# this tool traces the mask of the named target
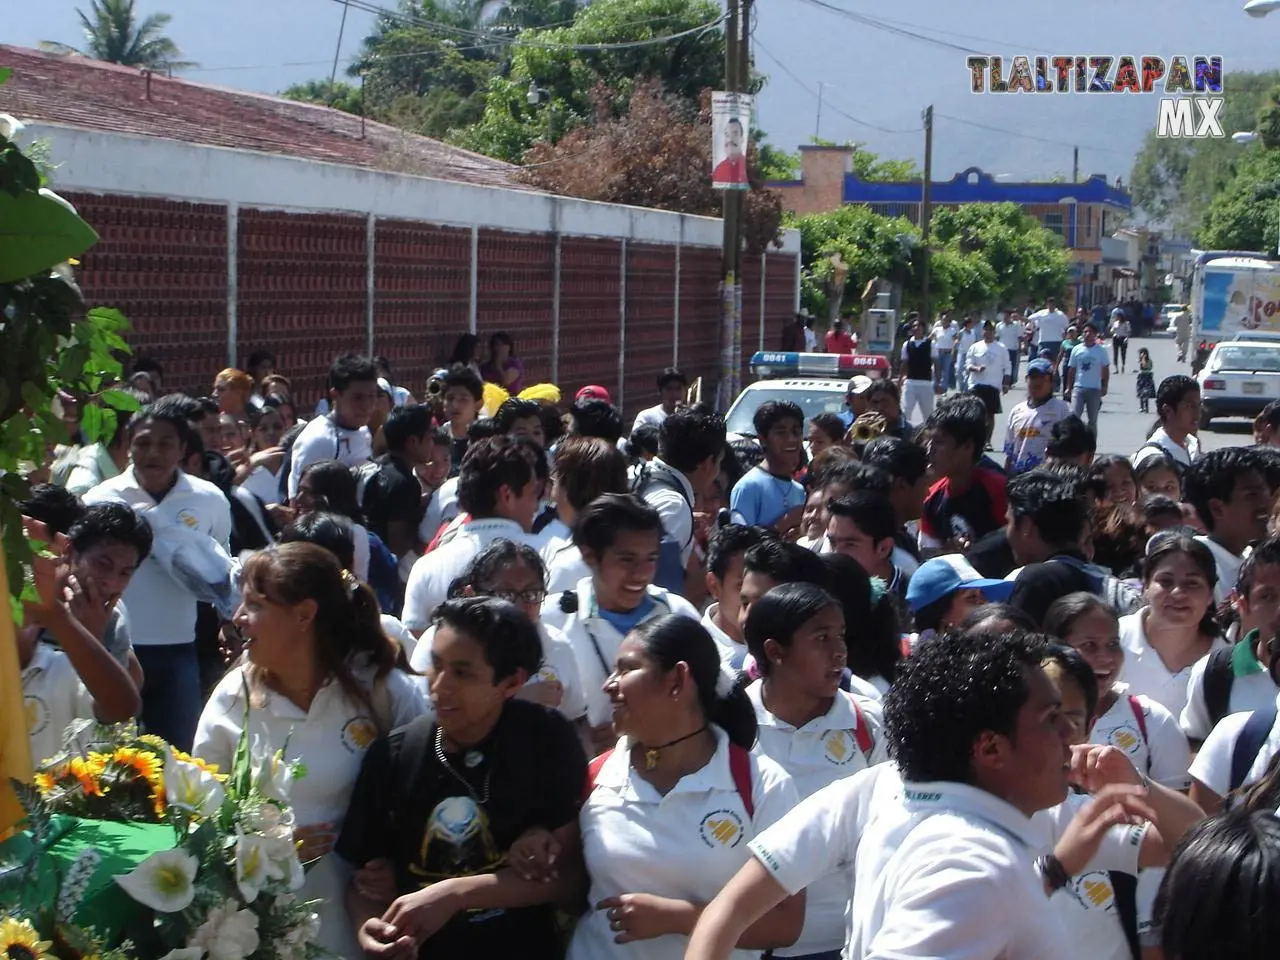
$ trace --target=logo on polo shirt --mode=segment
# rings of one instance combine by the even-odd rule
[[[1071,882],[1075,898],[1087,909],[1115,912],[1115,895],[1109,874],[1104,871],[1094,871],[1080,876]]]
[[[702,840],[708,847],[732,849],[741,842],[744,834],[742,818],[733,810],[718,810],[705,815],[698,830]]]
[[[1110,744],[1122,750],[1128,754],[1136,753],[1141,741],[1140,733],[1126,723],[1113,728],[1108,735],[1108,740]]]
[[[177,514],[177,519],[187,527],[193,530],[199,528],[199,521],[197,517],[188,510],[184,509]]]
[[[28,695],[24,699],[24,712],[28,730],[30,735],[36,735],[42,733],[48,726],[50,722],[50,711],[47,704],[38,696]]]
[[[377,737],[378,733],[376,726],[370,718],[363,716],[358,716],[349,721],[342,729],[340,738],[344,747],[351,753],[360,753],[367,749]]]
[[[836,765],[842,765],[850,761],[854,755],[856,746],[848,731],[842,730],[834,730],[827,733],[822,739],[825,755],[829,762]]]

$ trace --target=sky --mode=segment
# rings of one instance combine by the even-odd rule
[[[753,51],[756,69],[769,77],[757,107],[756,123],[776,146],[792,150],[816,134],[820,85],[823,102],[820,135],[834,141],[857,140],[879,155],[923,162],[922,110],[931,103],[935,110],[933,173],[937,181],[974,166],[1008,181],[1071,177],[1073,145],[1079,148],[1081,178],[1097,172],[1128,180],[1134,155],[1156,120],[1158,94],[973,95],[965,58],[973,54],[1013,55],[1221,55],[1225,71],[1270,68],[1275,61],[1265,53],[1280,41],[1280,12],[1260,21],[1242,13],[1242,0],[1169,0],[1117,3],[1113,0],[1074,0],[1073,4],[1000,0],[917,0],[910,4],[870,0],[757,0]],[[141,13],[165,11],[173,15],[168,32],[200,67],[183,74],[192,81],[275,93],[296,82],[329,76],[344,14],[341,0],[219,0],[218,4],[183,0],[137,0]],[[88,0],[0,0],[0,42],[30,47],[45,39],[79,44],[81,37],[75,8]],[[372,26],[372,14],[350,11],[339,50],[339,76]],[[852,19],[822,5],[873,18],[874,24]],[[396,0],[375,0],[382,6],[393,8]],[[903,33],[931,36],[933,43]]]

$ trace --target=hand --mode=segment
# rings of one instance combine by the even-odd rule
[[[677,920],[677,907],[681,902],[643,893],[633,893],[605,899],[596,904],[595,910],[605,912],[611,930],[615,933],[614,942],[619,944],[651,939],[670,934],[689,934],[688,930],[682,929]]]
[[[1063,398],[1065,402],[1070,402],[1072,397],[1072,391],[1069,387],[1063,391]]]
[[[541,827],[534,827],[526,831],[512,844],[508,852],[508,863],[517,875],[528,881],[548,882],[559,877],[557,861],[562,852],[560,845],[552,833]]]
[[[379,904],[389,904],[395,900],[397,891],[393,865],[388,858],[379,858],[368,862],[353,873],[352,882],[359,894],[366,899]]]
[[[708,542],[716,516],[712,513],[696,511],[693,514],[694,538],[697,542],[705,546]]]
[[[554,709],[559,707],[563,700],[564,690],[563,684],[557,680],[547,680],[534,683],[528,683],[517,692],[516,698]]]
[[[59,562],[56,556],[42,556],[41,554],[57,553],[64,554],[68,543],[66,536],[61,535],[54,537],[44,523],[23,516],[23,524],[27,537],[45,546],[39,548],[32,560],[33,580],[39,599],[36,609],[48,610],[61,595],[59,580]]]
[[[82,582],[71,572],[69,566],[64,564],[60,566],[59,578],[63,585],[63,593],[69,613],[85,627],[87,631],[100,641],[105,635],[110,616],[115,607],[118,596],[104,600],[93,583],[88,580]]]
[[[250,459],[243,448],[237,448],[227,453],[226,456],[229,463],[234,467],[238,468],[250,464]]]
[[[1082,872],[1097,853],[1101,841],[1111,827],[1121,824],[1138,824],[1156,819],[1156,813],[1145,800],[1145,788],[1121,784],[1112,784],[1100,791],[1074,818],[1055,847],[1054,854],[1072,877]]]
[[[266,507],[267,512],[278,529],[289,525],[296,517],[297,511],[288,506],[280,504],[268,504]]]
[[[284,452],[281,447],[274,447],[254,453],[248,462],[252,468],[263,467],[274,473],[278,471],[283,462]]]
[[[775,523],[775,529],[784,536],[791,531],[799,527],[803,521],[804,505],[802,504],[789,511]]]
[[[417,955],[417,946],[411,937],[397,935],[394,927],[378,917],[368,919],[357,932],[357,940],[365,956],[371,960],[414,960]]]
[[[383,920],[394,927],[399,936],[409,936],[418,947],[447,924],[458,911],[459,906],[453,894],[455,889],[450,880],[442,880],[415,892],[397,898],[383,916]]]
[[[1125,753],[1115,747],[1092,744],[1072,746],[1070,781],[1090,793],[1097,793],[1107,786],[1116,784],[1144,786],[1143,779]]]
[[[219,634],[219,652],[225,665],[229,665],[239,658],[244,648],[244,641],[237,628],[233,623],[229,622],[222,625]]]
[[[294,837],[299,846],[298,853],[299,859],[305,864],[319,859],[332,850],[337,838],[334,823],[322,822],[298,827],[294,832]]]
[[[1106,397],[1108,393],[1108,387],[1104,385],[1101,389],[1100,397]]]

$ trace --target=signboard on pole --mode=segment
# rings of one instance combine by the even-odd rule
[[[712,93],[712,179],[714,189],[749,190],[747,159],[751,121],[752,95],[721,91]]]

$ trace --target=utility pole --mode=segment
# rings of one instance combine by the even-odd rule
[[[741,226],[744,201],[744,190],[733,191],[737,210],[734,242],[733,274],[735,279],[733,338],[733,361],[726,407],[737,395],[741,388],[741,376],[743,355],[742,342],[742,249]],[[751,59],[749,45],[751,33],[751,16],[753,0],[740,0],[741,6],[739,19],[740,45],[737,61],[736,90],[741,93],[749,93],[751,89]],[[748,121],[744,149],[749,148],[752,122]]]
[[[815,127],[815,133],[814,137],[816,143],[820,138],[820,128],[823,102],[824,82],[819,81],[818,86],[818,94],[817,113]]]
[[[720,410],[726,410],[735,397],[740,361],[734,346],[741,333],[735,330],[740,321],[740,231],[741,191],[736,189],[722,190],[723,239],[722,244],[721,361],[717,404]],[[741,92],[743,70],[741,62],[747,43],[746,32],[741,29],[740,0],[728,0],[725,45],[725,89],[729,92]]]
[[[921,209],[921,224],[923,251],[922,261],[923,265],[921,314],[927,325],[931,325],[933,319],[930,309],[930,250],[929,246],[932,210],[931,185],[933,129],[933,106],[929,105],[924,112],[925,149]]]
[[[1073,147],[1073,170],[1072,183],[1079,183],[1079,149],[1077,145],[1076,147]]]

